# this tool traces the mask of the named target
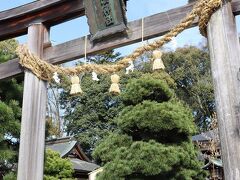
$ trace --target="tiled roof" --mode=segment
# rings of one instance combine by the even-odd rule
[[[97,165],[93,163],[88,162],[75,158],[70,158],[71,163],[72,162],[74,169],[74,170],[83,172],[87,172],[88,173],[93,171],[94,170],[99,168],[100,166]]]
[[[219,167],[223,167],[222,162],[222,160],[220,159],[210,159],[208,163],[203,167],[203,169],[207,169],[210,165],[214,164],[214,165]]]
[[[60,153],[61,157],[63,157],[67,155],[74,147],[77,143],[77,141],[75,140],[72,140],[68,141],[64,141],[66,142],[62,141],[64,142],[59,141],[56,143],[55,144],[53,140],[53,143],[48,143],[47,141],[46,145],[46,148],[53,150]]]
[[[218,135],[218,130],[216,129],[214,130],[212,130],[199,134],[192,137],[192,141],[208,141],[217,137],[215,136]]]
[[[99,166],[93,163],[86,161],[86,158],[83,160],[71,156],[71,152],[74,148],[78,148],[79,149],[78,145],[79,145],[77,141],[74,139],[70,137],[66,137],[68,138],[63,138],[50,140],[46,141],[46,148],[58,152],[62,158],[65,157],[69,157],[69,158],[73,165],[75,171],[77,172],[88,173],[93,171],[94,170],[99,168]],[[82,153],[86,156],[83,151]]]

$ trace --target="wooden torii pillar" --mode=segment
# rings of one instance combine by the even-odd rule
[[[208,24],[208,39],[211,61],[212,74],[214,86],[217,112],[219,127],[219,132],[221,144],[221,148],[223,163],[225,178],[227,180],[240,180],[240,51],[239,40],[234,15],[233,15],[230,1],[224,0],[222,8],[216,11],[212,16]]]
[[[240,116],[240,60],[240,50],[238,36],[236,29],[235,20],[232,11],[230,3],[225,0],[222,8],[213,14],[208,25],[208,36],[212,67],[212,71],[214,84],[217,107],[222,153],[226,180],[235,180],[239,179],[240,175],[240,124],[239,120]],[[31,72],[25,71],[23,110],[21,133],[18,172],[18,180],[43,180],[43,175],[44,146],[45,124],[46,92],[46,83],[35,77]],[[28,29],[29,38],[28,43],[30,50],[41,58],[43,54],[43,42],[47,39],[46,32],[46,28],[41,24],[33,24]],[[142,37],[136,38],[141,33],[135,33],[135,35],[133,30],[133,34],[129,40],[125,38],[116,42],[102,44],[102,47],[95,47],[92,51],[119,46],[125,44],[135,42]],[[164,33],[169,27],[164,26],[164,28],[158,25],[157,27],[145,30],[149,32],[148,38]],[[76,51],[72,50],[78,55],[71,55],[71,58],[79,56],[79,47]],[[70,58],[69,53],[65,56],[65,60]],[[135,27],[137,23],[132,23],[131,28]],[[80,44],[84,42],[84,39],[77,41]],[[163,17],[162,13],[158,18]],[[178,10],[175,12],[182,12]],[[70,46],[72,49],[74,46]]]
[[[45,130],[47,94],[47,83],[37,78],[31,71],[25,70],[24,87],[21,128],[20,147],[19,151],[18,172],[18,180],[42,180],[43,178],[44,150],[45,140]],[[28,29],[28,46],[31,52],[41,57],[43,56],[43,46],[45,41],[48,41],[48,32],[44,25],[40,24],[32,24]]]

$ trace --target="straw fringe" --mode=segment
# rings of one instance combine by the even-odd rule
[[[108,65],[86,64],[75,67],[69,68],[65,68],[55,65],[53,65],[42,60],[38,57],[34,55],[30,52],[26,46],[19,46],[16,51],[20,59],[19,63],[24,67],[30,70],[39,78],[50,82],[52,78],[55,71],[56,72],[61,75],[68,75],[70,76],[75,74],[79,74],[85,72],[90,72],[94,71],[94,72],[102,74],[118,72],[119,71],[127,66],[128,66],[129,62],[135,60],[147,51],[152,51],[157,49],[161,47],[166,43],[170,41],[174,37],[175,37],[184,30],[192,25],[196,17],[199,17],[199,29],[202,35],[206,36],[207,33],[206,28],[208,22],[211,16],[221,5],[222,1],[220,0],[200,0],[194,7],[192,11],[177,25],[161,38],[157,40],[152,43],[144,45],[140,47],[133,51],[133,53],[127,56],[115,64]]]

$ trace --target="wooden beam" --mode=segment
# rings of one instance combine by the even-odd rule
[[[0,64],[0,74],[1,80],[4,79],[13,77],[18,75],[22,73],[24,69],[22,68],[18,62],[20,61],[18,60],[20,59],[17,58],[13,59],[4,63]]]
[[[144,35],[145,33],[145,40],[163,35],[167,32],[174,26],[180,22],[185,15],[191,11],[193,4],[188,4],[188,5],[170,10],[162,13],[157,14],[144,18],[145,24]],[[79,58],[84,57],[84,46],[85,36],[56,46],[50,47],[44,49],[44,59],[53,64],[58,64]],[[88,55],[92,55],[105,50],[116,48],[142,41],[141,40],[141,24],[142,20],[135,20],[127,24],[129,28],[126,35],[121,37],[115,37],[111,39],[101,42],[94,44],[88,41],[87,46],[87,51]],[[15,59],[11,64],[10,68],[7,63],[0,64],[0,80],[19,74],[23,71],[17,62]],[[240,0],[232,2],[233,9],[233,13],[238,14],[240,11]],[[197,20],[193,25],[193,27],[197,25]]]
[[[37,1],[12,9],[6,11],[0,12],[0,40],[3,40],[15,37],[21,35],[26,34],[28,26],[34,23],[43,23],[44,25],[49,27],[69,20],[79,17],[84,15],[85,13],[83,5],[83,0],[43,0],[41,1]]]
[[[153,38],[158,37],[166,33],[173,27],[176,25],[192,10],[194,3],[193,3],[177,8],[161,13],[160,13],[144,18],[144,39],[147,40]],[[93,43],[88,41],[87,46],[87,51],[88,55],[92,55],[102,51],[122,47],[131,44],[136,43],[141,41],[141,33],[142,29],[141,24],[142,20],[136,20],[128,23],[128,30],[126,36],[119,36],[97,43]],[[84,56],[84,49],[85,37],[77,39],[55,46],[44,49],[44,59],[51,63],[55,64],[59,64],[67,61],[76,59]],[[240,0],[236,0],[231,4],[235,7],[233,13],[238,14],[240,11]],[[195,27],[197,24],[197,19],[194,24],[190,27]]]
[[[157,14],[144,18],[144,38],[145,40],[163,35],[164,34],[169,31],[172,27],[178,23],[192,10],[193,4],[188,4],[188,5],[161,13]],[[111,38],[107,39],[102,42],[95,43],[88,41],[87,46],[87,51],[88,55],[92,55],[97,53],[103,51],[110,49],[117,48],[131,44],[141,41],[142,29],[142,20],[137,20],[132,22],[128,23],[128,29],[126,34],[122,36],[115,36]],[[48,60],[51,63],[59,64],[60,63],[75,59],[80,58],[84,56],[84,48],[85,37],[83,37],[78,39],[74,40],[52,47],[46,48],[44,52],[44,58]],[[197,25],[195,23],[193,26]]]
[[[240,0],[232,0],[231,4],[232,6],[232,11],[235,16],[240,15]]]
[[[179,22],[185,15],[191,11],[193,4],[190,4],[185,6],[147,17],[145,19],[145,28],[144,32],[145,36],[145,40],[162,35]],[[84,56],[84,50],[85,36],[62,44],[44,49],[44,58],[49,62],[54,64],[58,64],[79,58]],[[97,54],[98,52],[123,46],[141,41],[141,24],[142,20],[138,20],[128,23],[128,30],[127,35],[121,37],[117,37],[110,39],[106,41],[95,44],[93,44],[88,41],[87,46],[87,51],[88,55]],[[0,80],[16,75],[22,72],[22,69],[17,62],[17,60],[11,63],[11,70],[6,63],[0,64]]]
[[[42,180],[43,178],[44,151],[45,137],[46,108],[47,94],[47,83],[39,79],[31,72],[25,70],[24,87],[23,101],[22,114],[21,129],[20,144],[19,154],[18,169],[18,180]],[[44,35],[46,31],[45,32],[45,27],[41,24],[34,24],[29,27],[28,34],[28,45],[31,51],[32,52],[41,57],[42,57],[43,53],[43,43],[45,39]]]
[[[211,66],[214,86],[218,120],[222,155],[225,179],[230,180],[236,180],[240,178],[240,89],[240,49],[238,33],[237,32],[235,19],[232,13],[231,3],[225,3],[223,7],[213,14],[208,24],[208,40],[211,59]]]

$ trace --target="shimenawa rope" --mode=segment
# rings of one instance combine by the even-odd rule
[[[95,64],[88,64],[80,65],[76,67],[69,68],[65,68],[47,63],[31,53],[26,46],[19,46],[16,51],[20,59],[19,63],[24,67],[28,69],[34,73],[37,77],[43,80],[51,81],[54,71],[61,75],[74,75],[79,74],[83,72],[94,72],[102,74],[118,72],[119,71],[127,66],[128,66],[129,62],[135,60],[147,51],[151,51],[157,49],[161,47],[166,43],[170,41],[174,37],[175,37],[184,30],[189,27],[193,24],[196,17],[199,17],[199,28],[202,35],[205,36],[207,35],[206,28],[207,24],[213,12],[221,6],[222,0],[201,0],[197,2],[192,11],[177,25],[161,38],[157,40],[152,43],[144,45],[140,47],[133,51],[133,53],[127,56],[121,60],[114,64],[103,65]]]

